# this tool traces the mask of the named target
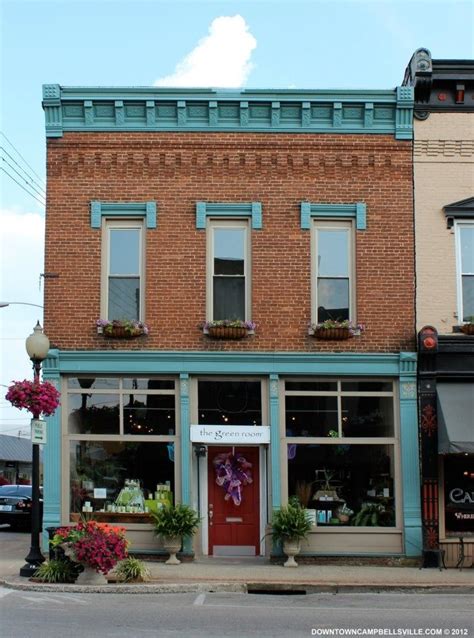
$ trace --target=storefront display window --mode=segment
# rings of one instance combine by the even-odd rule
[[[171,379],[98,377],[94,378],[69,378],[66,382],[68,390],[62,397],[67,430],[69,477],[70,515],[73,520],[84,514],[92,514],[99,520],[124,523],[149,523],[149,512],[159,507],[161,502],[174,502],[176,474],[175,458],[179,458],[179,438],[177,434],[177,421],[175,380]]]
[[[447,536],[474,536],[474,455],[446,455],[444,459],[444,507],[445,529]]]
[[[394,527],[396,523],[396,506],[398,475],[398,440],[395,435],[394,391],[392,381],[332,381],[330,390],[324,390],[324,382],[292,381],[285,383],[285,416],[288,486],[288,496],[296,496],[309,511],[315,525],[323,526],[368,527]],[[299,444],[300,437],[306,438]]]

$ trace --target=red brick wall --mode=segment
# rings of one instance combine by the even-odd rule
[[[45,329],[53,344],[62,349],[142,348],[176,350],[340,351],[382,352],[414,349],[414,276],[411,141],[396,141],[392,136],[348,135],[225,133],[67,133],[61,138],[48,139],[48,171],[46,239],[46,272],[60,275],[45,281]],[[252,254],[252,319],[259,324],[255,336],[238,342],[210,341],[196,327],[205,317],[206,261],[206,232],[195,227],[195,201],[222,202],[262,202],[263,230],[251,230]],[[300,229],[300,201],[319,203],[367,203],[367,230],[356,232],[357,300],[357,320],[367,325],[365,334],[344,342],[319,342],[306,335],[310,316],[310,231]],[[96,334],[95,323],[100,313],[101,231],[90,227],[90,201],[158,201],[158,227],[146,231],[146,321],[150,327],[150,336],[128,341],[107,340]]]

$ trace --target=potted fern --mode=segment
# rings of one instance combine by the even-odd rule
[[[162,538],[164,549],[171,555],[165,564],[178,565],[181,561],[177,559],[176,554],[181,548],[183,538],[194,535],[198,528],[199,522],[199,517],[196,511],[187,505],[179,503],[175,505],[166,505],[158,509],[157,512],[150,512],[153,519],[155,534]]]
[[[282,544],[284,553],[288,556],[287,560],[284,564],[285,567],[298,567],[294,557],[300,552],[300,542],[306,538],[311,529],[311,524],[307,512],[301,505],[297,497],[291,497],[287,506],[283,506],[274,512],[272,520],[272,538],[274,542],[278,542]]]

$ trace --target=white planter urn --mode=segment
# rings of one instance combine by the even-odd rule
[[[171,537],[163,536],[162,538],[164,550],[168,552],[170,555],[169,559],[164,564],[171,565],[177,565],[182,562],[176,558],[176,553],[181,549],[182,541],[181,537]]]
[[[106,576],[102,572],[98,572],[94,569],[88,566],[84,566],[84,570],[78,576],[76,580],[76,584],[81,585],[106,585],[108,582]]]
[[[298,565],[295,560],[295,555],[299,554],[300,550],[300,540],[296,540],[288,539],[283,542],[283,551],[288,557],[286,562],[284,563],[283,567],[297,567]]]

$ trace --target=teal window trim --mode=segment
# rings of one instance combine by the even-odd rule
[[[144,217],[146,220],[146,228],[156,228],[157,224],[157,205],[155,201],[141,202],[123,202],[117,203],[109,202],[91,201],[91,218],[90,222],[92,228],[97,229],[101,228],[102,217],[112,217],[116,218],[125,217]]]
[[[338,218],[356,218],[356,230],[366,230],[367,224],[366,204],[363,202],[358,202],[351,204],[315,204],[307,202],[301,202],[300,208],[301,216],[301,228],[304,230],[309,230],[311,225],[311,218],[318,218],[322,219],[327,218],[333,219]]]
[[[202,230],[206,228],[206,221],[207,217],[229,217],[233,218],[240,217],[248,217],[251,221],[251,225],[253,229],[262,229],[262,206],[260,202],[240,203],[209,203],[200,201],[196,203],[196,228]]]

